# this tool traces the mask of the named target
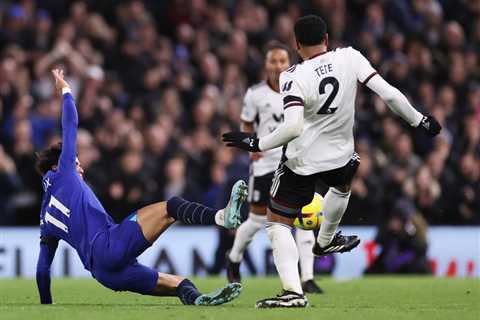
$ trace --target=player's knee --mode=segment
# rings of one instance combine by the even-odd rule
[[[170,287],[175,288],[184,280],[187,278],[181,276],[169,274],[162,273],[158,273],[159,276],[157,281],[157,285]]]
[[[281,233],[285,230],[289,230],[287,231],[290,232],[292,227],[286,224],[281,223],[277,222],[267,222],[266,227],[267,234],[270,240],[272,240],[275,236],[277,234]]]

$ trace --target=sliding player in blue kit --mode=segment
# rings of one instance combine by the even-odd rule
[[[36,170],[42,175],[44,193],[40,216],[40,252],[38,260],[36,278],[42,304],[52,304],[50,286],[50,269],[59,241],[64,240],[76,250],[84,266],[96,280],[106,287],[116,291],[129,291],[147,295],[162,296],[178,296],[183,304],[192,305],[216,305],[225,303],[237,298],[241,291],[241,285],[237,283],[228,284],[216,291],[208,294],[201,294],[191,281],[179,276],[161,273],[137,262],[136,258],[154,243],[162,233],[177,220],[187,224],[220,225],[231,230],[240,225],[240,208],[247,195],[247,188],[244,181],[239,181],[233,186],[230,200],[225,209],[217,211],[197,203],[193,203],[178,197],[144,207],[133,213],[119,224],[114,223],[90,188],[83,180],[83,170],[77,156],[76,141],[77,135],[78,117],[70,87],[64,79],[62,70],[52,70],[56,89],[63,97],[62,126],[62,143],[53,146],[37,154]]]

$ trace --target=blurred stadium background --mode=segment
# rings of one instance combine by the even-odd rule
[[[118,221],[142,205],[177,195],[218,208],[223,206],[233,180],[248,177],[249,155],[243,152],[223,147],[219,139],[222,132],[238,129],[243,95],[248,87],[262,79],[263,47],[269,39],[277,39],[294,47],[292,28],[295,20],[304,13],[319,13],[328,23],[331,48],[351,45],[360,50],[386,79],[407,95],[417,109],[434,115],[443,125],[442,135],[433,140],[407,127],[367,88],[360,90],[357,99],[355,137],[362,163],[352,185],[352,196],[343,223],[348,231],[357,232],[363,240],[362,246],[351,254],[316,260],[316,271],[342,277],[360,276],[364,273],[432,273],[438,276],[479,277],[480,270],[480,1],[452,0],[371,1],[363,0],[305,0],[301,1],[267,0],[72,1],[62,0],[0,1],[0,278],[34,276],[38,244],[38,218],[41,196],[41,182],[34,170],[34,152],[59,140],[61,102],[54,95],[49,70],[57,65],[65,68],[77,102],[81,129],[78,136],[79,158],[86,172],[85,176],[109,213]],[[167,232],[140,260],[161,270],[183,274],[212,275],[222,272],[225,251],[232,245],[233,234],[213,228],[194,228],[178,226]],[[251,274],[275,273],[265,234],[253,242],[243,268]],[[54,264],[53,273],[59,276],[87,276],[73,252],[64,246]]]

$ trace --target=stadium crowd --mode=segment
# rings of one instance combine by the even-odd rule
[[[366,88],[361,89],[357,98],[355,137],[362,163],[352,185],[352,196],[343,224],[379,224],[386,221],[391,211],[408,202],[416,210],[396,210],[407,215],[418,213],[430,224],[480,224],[480,1],[428,0],[397,1],[339,0],[288,1],[284,0],[227,0],[113,1],[22,0],[0,2],[0,225],[37,225],[42,190],[41,181],[34,168],[35,152],[60,139],[61,100],[54,95],[50,70],[56,66],[64,67],[79,110],[78,156],[86,172],[85,177],[110,213],[118,221],[140,206],[176,195],[220,207],[231,177],[248,175],[249,154],[222,146],[219,137],[222,132],[238,129],[243,95],[248,87],[262,79],[263,47],[269,39],[278,39],[294,48],[293,23],[302,13],[317,13],[328,22],[330,49],[352,45],[363,53],[387,80],[407,95],[414,106],[424,114],[433,114],[444,126],[441,135],[432,141],[421,133],[404,125],[379,98]]]

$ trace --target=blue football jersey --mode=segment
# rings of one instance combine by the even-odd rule
[[[85,183],[76,170],[76,144],[78,117],[73,98],[70,93],[64,93],[63,98],[62,127],[62,149],[57,168],[46,173],[42,178],[44,193],[41,206],[40,223],[41,236],[63,240],[70,244],[78,253],[82,262],[86,269],[90,271],[91,263],[90,258],[92,244],[98,234],[114,224],[113,220],[107,213],[89,186]]]

